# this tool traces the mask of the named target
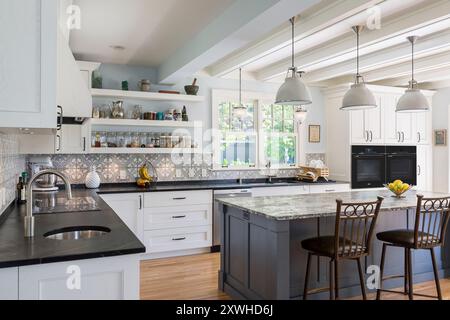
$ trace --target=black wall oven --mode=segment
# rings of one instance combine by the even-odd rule
[[[387,182],[391,182],[397,179],[399,179],[406,183],[413,185],[417,185],[417,160],[416,147],[412,146],[387,146],[386,149],[386,169],[386,178]]]
[[[386,172],[386,153],[385,147],[377,146],[352,146],[352,188],[356,189],[361,188],[371,188],[382,187],[386,180],[385,172]]]
[[[382,185],[393,181],[399,179],[411,185],[416,185],[417,181],[417,163],[416,146],[352,146],[352,189],[383,187]]]

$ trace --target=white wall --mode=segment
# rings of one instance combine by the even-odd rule
[[[449,192],[450,190],[449,186],[450,182],[449,175],[449,146],[442,146],[438,147],[433,144],[433,190],[437,192]],[[445,88],[437,91],[433,98],[433,130],[440,129],[449,129],[449,117],[450,95],[450,88]]]

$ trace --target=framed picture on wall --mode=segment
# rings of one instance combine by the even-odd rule
[[[435,146],[446,146],[447,144],[447,130],[445,129],[442,129],[438,130],[434,130],[434,142]]]
[[[320,143],[320,125],[309,125],[309,142],[312,143]]]

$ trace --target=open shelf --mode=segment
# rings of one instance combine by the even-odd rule
[[[202,102],[206,99],[202,96],[198,96],[181,94],[173,94],[153,92],[129,91],[106,89],[91,89],[92,97],[101,97],[121,99],[134,99],[152,101],[174,101],[197,103]]]
[[[91,148],[90,151],[91,154],[169,154],[173,153],[182,154],[200,154],[204,153],[201,148],[108,148]]]
[[[95,119],[93,118],[88,120],[91,126],[106,126],[115,127],[119,126],[130,127],[149,127],[172,128],[189,128],[202,127],[202,121],[184,121],[162,120],[145,120],[123,119]]]

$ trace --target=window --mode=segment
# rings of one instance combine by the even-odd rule
[[[243,93],[244,98],[243,102],[247,108],[247,113],[241,120],[232,112],[238,101],[238,93],[234,91],[213,90],[213,129],[217,129],[213,135],[214,163],[214,169],[224,168],[236,169],[264,167],[270,162],[273,167],[285,168],[295,166],[298,158],[298,141],[297,130],[294,118],[294,108],[290,106],[273,105],[273,98],[267,95],[256,93]]]

